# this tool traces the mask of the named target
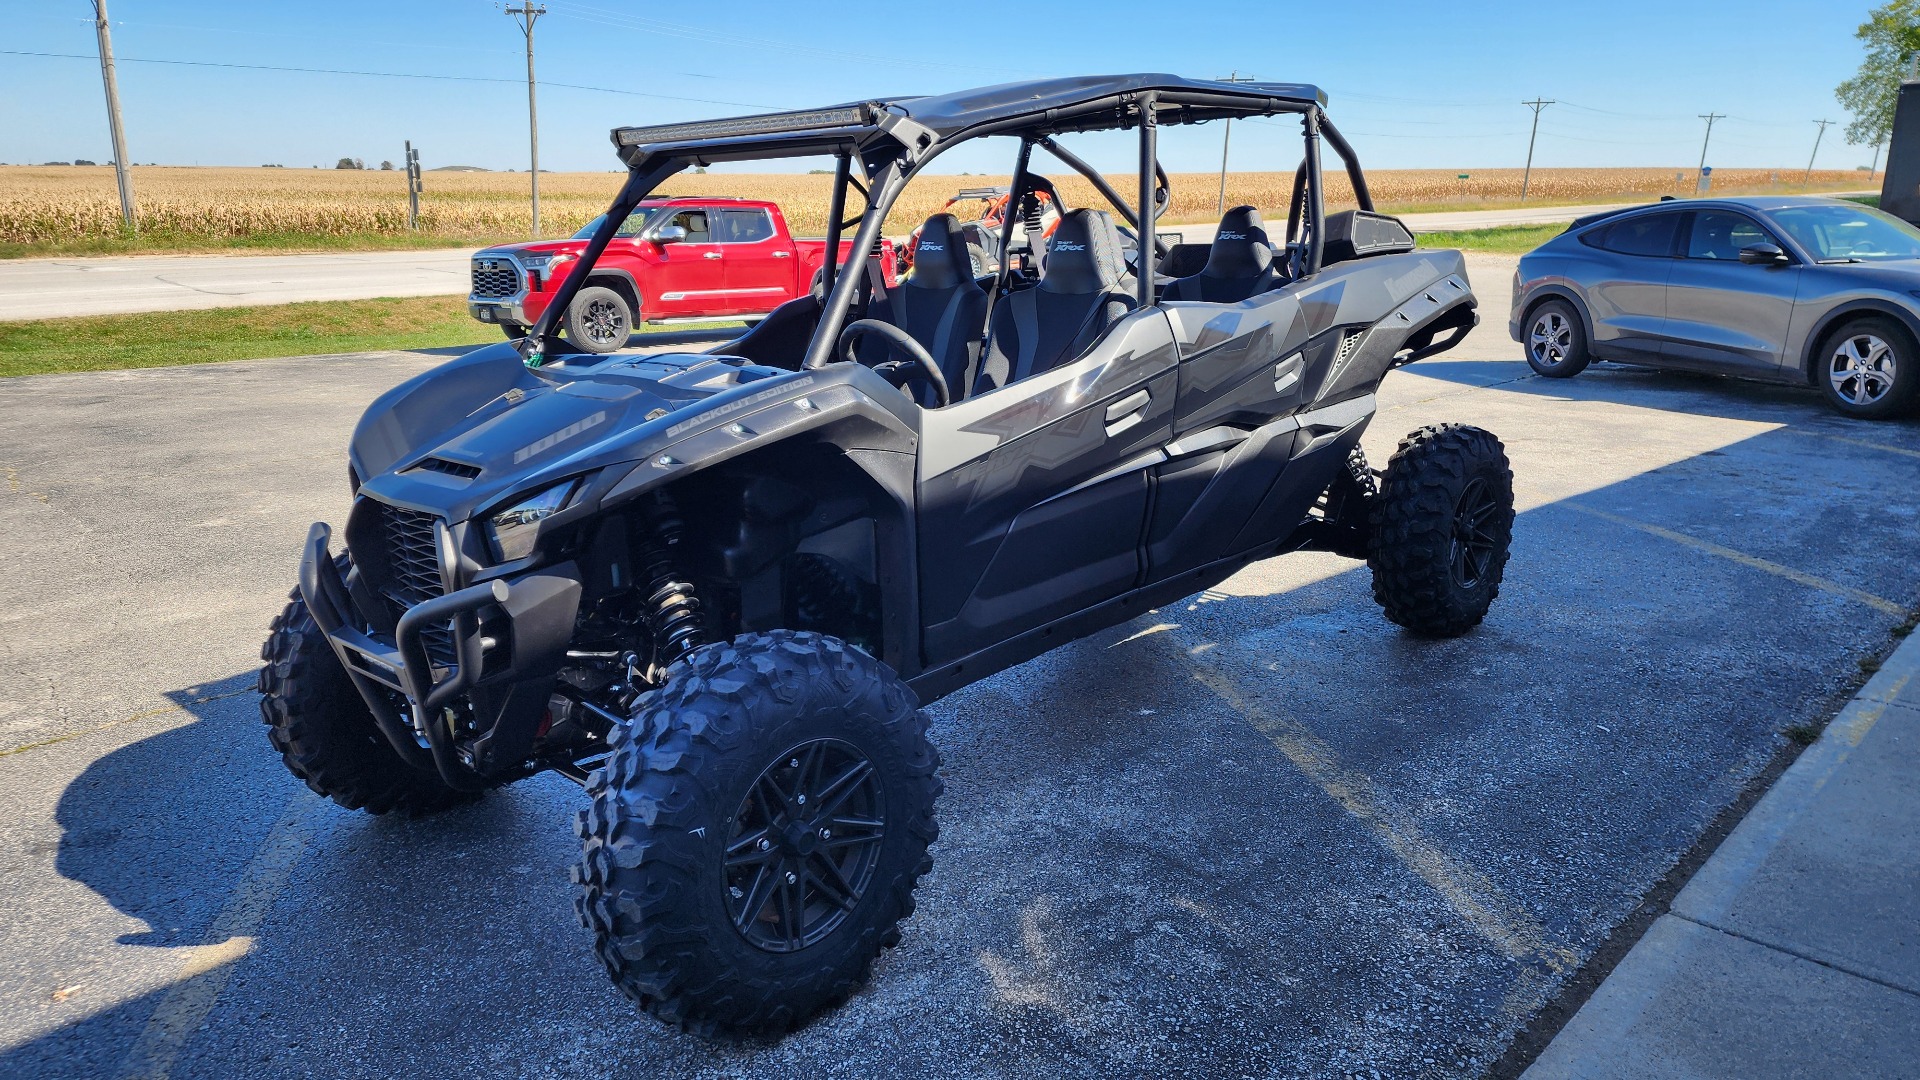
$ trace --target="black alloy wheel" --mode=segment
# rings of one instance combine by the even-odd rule
[[[793,952],[816,943],[836,931],[870,886],[885,831],[882,796],[875,767],[855,746],[837,739],[816,739],[789,749],[763,771],[734,815],[735,825],[727,847],[725,885],[727,909],[736,930],[756,947],[775,953]]]

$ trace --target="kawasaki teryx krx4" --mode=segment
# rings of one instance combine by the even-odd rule
[[[613,131],[630,176],[544,316],[522,340],[479,349],[395,388],[369,407],[349,447],[353,500],[339,553],[326,524],[312,526],[294,595],[264,648],[263,714],[286,765],[316,791],[369,812],[430,812],[546,769],[585,784],[591,804],[579,816],[578,912],[618,987],[652,1015],[698,1032],[780,1033],[848,997],[912,910],[915,881],[929,869],[939,762],[920,705],[1039,653],[1211,586],[1253,561],[1306,548],[1368,560],[1386,616],[1418,635],[1458,635],[1479,623],[1499,588],[1512,526],[1512,478],[1499,440],[1471,426],[1423,427],[1376,474],[1357,448],[1385,372],[1454,346],[1477,321],[1459,253],[1416,249],[1398,220],[1374,213],[1360,166],[1311,85],[1209,82],[1149,74],[1062,79],[797,112]],[[995,273],[977,278],[957,222],[945,213],[922,223],[911,277],[892,287],[870,257],[826,268],[819,285],[734,340],[701,352],[632,349],[604,356],[571,347],[557,329],[598,257],[642,198],[689,165],[818,156],[833,167],[827,251],[874,252],[902,187],[956,144],[999,137],[1013,154],[1012,204],[1046,193],[1062,217],[1039,251],[1004,213]],[[1279,239],[1252,206],[1228,211],[1197,273],[1175,279],[1160,268],[1201,261],[1153,232],[1169,193],[1155,153],[1158,127],[1260,115],[1297,118],[1305,144]],[[1102,130],[1139,143],[1137,186],[1125,196],[1061,142]],[[1035,166],[1041,153],[1089,180],[1109,208],[1067,207]],[[1359,209],[1323,210],[1322,147],[1342,158]],[[735,255],[718,244],[713,287],[727,289]]]

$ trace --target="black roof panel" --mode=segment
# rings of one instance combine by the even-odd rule
[[[941,95],[892,99],[912,120],[931,129],[944,138],[981,124],[1013,117],[1036,114],[1117,95],[1154,89],[1214,92],[1300,104],[1325,105],[1325,94],[1317,87],[1305,84],[1259,83],[1230,83],[1191,79],[1166,73],[1140,73],[1136,74],[1081,76],[1002,84]]]

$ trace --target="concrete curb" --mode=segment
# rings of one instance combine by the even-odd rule
[[[1920,1076],[1920,784],[1920,638],[1911,634],[1742,820],[1524,1074],[1530,1080],[1679,1077]]]

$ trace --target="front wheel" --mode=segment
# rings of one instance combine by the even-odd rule
[[[1421,636],[1453,638],[1480,624],[1498,593],[1510,547],[1514,517],[1513,476],[1501,441],[1485,430],[1467,425],[1437,425],[1421,428],[1404,438],[1390,461],[1378,495],[1371,501],[1369,555],[1375,597],[1389,620]]]
[[[345,807],[379,815],[395,811],[412,816],[427,813],[472,800],[475,795],[449,788],[437,775],[413,768],[388,744],[338,658],[313,619],[297,589],[282,614],[275,619],[263,650],[257,687],[261,695],[260,711],[271,742],[289,770],[315,792]]]
[[[1850,320],[1825,339],[1815,375],[1830,404],[1845,415],[1865,419],[1887,419],[1906,413],[1920,397],[1920,354],[1910,336],[1888,319],[1869,317]]]
[[[912,691],[885,665],[840,640],[811,632],[754,633],[697,650],[670,668],[663,686],[642,699],[631,722],[614,730],[608,763],[592,775],[590,807],[576,821],[584,852],[573,873],[580,919],[595,934],[598,953],[619,989],[657,1019],[703,1035],[777,1035],[840,1003],[864,982],[878,950],[899,940],[898,924],[913,911],[912,889],[931,864],[938,761]]]
[[[567,311],[564,321],[564,328],[569,341],[577,348],[596,354],[612,353],[625,346],[633,330],[635,316],[620,293],[602,286],[589,286],[579,290]]]

